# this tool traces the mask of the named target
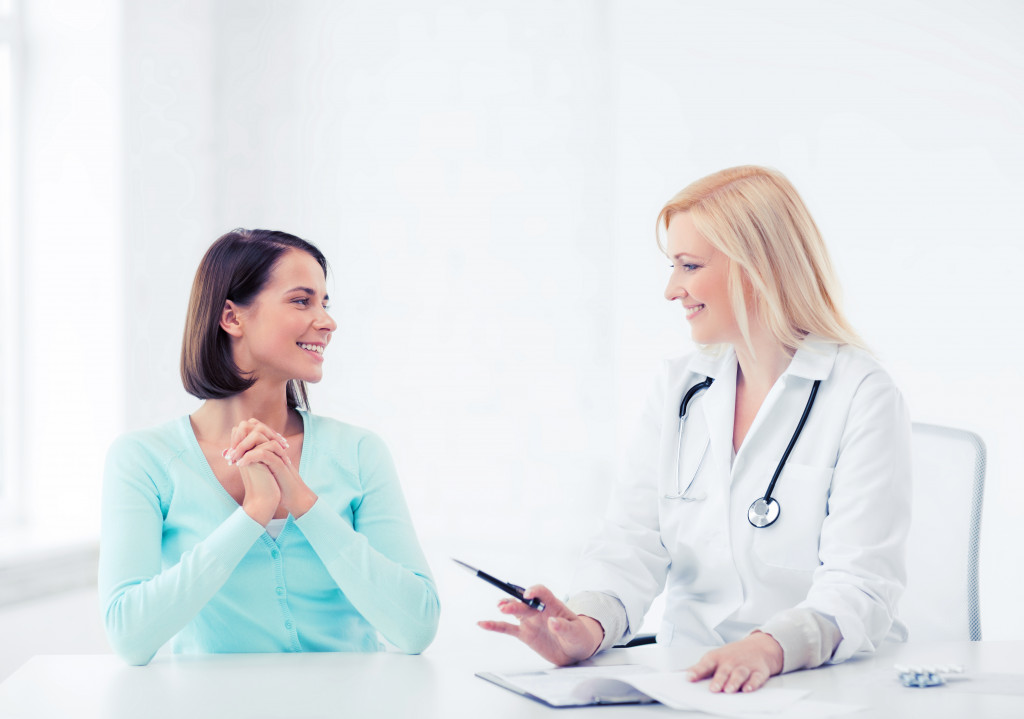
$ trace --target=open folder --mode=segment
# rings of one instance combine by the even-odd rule
[[[752,693],[723,694],[709,692],[706,682],[690,683],[681,672],[660,672],[644,665],[614,665],[607,666],[567,667],[509,674],[480,673],[476,675],[502,687],[554,707],[575,707],[612,704],[634,704],[658,702],[675,709],[700,711],[721,716],[743,717],[755,714],[762,716],[783,712],[808,694],[806,690],[764,688]]]

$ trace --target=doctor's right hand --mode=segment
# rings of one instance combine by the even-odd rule
[[[477,625],[486,630],[510,635],[518,638],[544,658],[559,666],[571,664],[584,660],[595,654],[604,639],[604,631],[600,623],[588,616],[575,614],[544,585],[535,585],[524,592],[525,599],[538,598],[546,605],[544,611],[538,611],[517,600],[511,599],[499,601],[499,610],[504,614],[515,616],[519,623],[480,621]]]

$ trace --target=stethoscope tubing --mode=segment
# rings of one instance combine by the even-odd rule
[[[814,403],[821,381],[820,379],[814,381],[809,397],[795,431],[777,467],[769,484],[763,499],[767,502],[771,499],[771,495],[791,452],[803,430],[805,424]]]
[[[780,506],[777,500],[773,500],[771,495],[791,453],[803,430],[813,405],[822,380],[816,379],[814,383],[797,426],[777,466],[764,495],[753,502],[748,512],[748,520],[754,528],[763,528],[769,526],[776,521],[780,513]],[[681,451],[683,430],[689,403],[696,394],[710,387],[715,379],[707,376],[704,380],[690,387],[683,397],[680,406],[676,458],[676,492],[664,496],[669,499],[679,499],[685,501],[694,501],[704,497],[687,497],[696,475],[684,491],[681,487],[679,473],[679,458]]]
[[[708,377],[689,388],[682,398],[679,411],[679,425],[677,430],[676,463],[676,491],[672,494],[666,494],[665,499],[676,499],[686,502],[695,501],[704,497],[691,497],[686,495],[692,485],[693,479],[685,489],[682,488],[679,473],[679,459],[681,452],[683,430],[690,401],[698,393],[709,388],[714,383],[714,378]],[[698,473],[703,462],[703,455],[693,476]]]
[[[684,395],[680,405],[679,416],[681,420],[685,418],[689,403],[693,396],[699,392],[710,387],[714,383],[714,378],[710,377],[706,377],[703,381],[692,386]]]

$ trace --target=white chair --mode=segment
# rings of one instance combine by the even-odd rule
[[[978,579],[980,527],[986,463],[986,449],[981,437],[969,431],[915,422],[912,429],[912,464],[913,486],[912,521],[908,541],[908,585],[899,605],[899,615],[909,629],[911,640],[981,640]]]

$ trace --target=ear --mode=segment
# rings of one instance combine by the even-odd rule
[[[242,329],[241,314],[238,307],[230,300],[226,300],[221,315],[219,326],[230,336],[239,338],[242,334]]]

